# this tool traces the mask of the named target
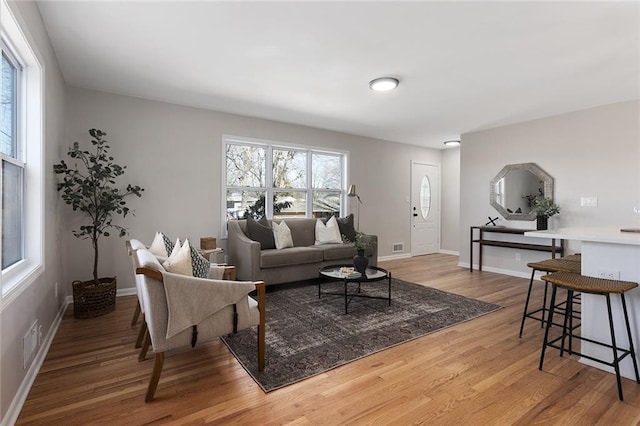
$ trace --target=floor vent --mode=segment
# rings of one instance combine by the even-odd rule
[[[404,251],[404,243],[393,243],[392,248],[392,252],[400,252]]]

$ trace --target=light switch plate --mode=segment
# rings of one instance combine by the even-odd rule
[[[598,205],[598,197],[581,197],[580,204],[580,206],[585,207],[597,207]]]

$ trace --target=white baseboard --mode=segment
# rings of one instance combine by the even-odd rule
[[[457,251],[445,250],[441,249],[440,248],[439,253],[444,254],[459,256],[459,252]]]
[[[135,287],[129,287],[131,288],[118,289],[116,293],[116,297],[128,296],[137,294],[136,289]]]
[[[15,424],[32,386],[38,374],[60,325],[65,312],[68,306],[72,301],[72,296],[67,296],[57,314],[34,359],[28,371],[10,405],[5,416],[2,420],[2,426]]]
[[[379,261],[384,261],[395,260],[409,258],[412,256],[408,253],[403,253],[405,254],[392,255],[379,257],[378,260]]]

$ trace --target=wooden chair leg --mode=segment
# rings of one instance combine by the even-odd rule
[[[141,311],[139,300],[138,301],[136,305],[131,323],[132,328],[134,326],[135,326],[139,318]]]
[[[135,346],[134,346],[136,349],[141,348],[145,335],[148,331],[146,322],[143,314],[143,319],[140,328],[136,341]]]
[[[145,360],[146,359],[146,355],[148,351],[149,347],[151,343],[150,336],[148,330],[147,330],[144,337],[141,350],[139,354],[138,361],[140,362]]]
[[[163,366],[164,360],[164,352],[156,353],[155,361],[152,374],[147,391],[145,398],[145,402],[149,402],[153,400],[157,387],[160,377]]]
[[[258,306],[260,314],[260,323],[258,327],[257,333],[258,347],[257,349],[258,353],[258,370],[263,371],[265,367],[265,332],[266,310],[266,291],[264,283],[260,283],[257,287],[258,302]]]

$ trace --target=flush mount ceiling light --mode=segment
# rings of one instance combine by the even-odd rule
[[[399,80],[395,78],[391,77],[383,77],[381,78],[377,78],[369,82],[369,86],[371,90],[378,91],[389,91],[394,89],[399,85]]]
[[[460,141],[458,140],[449,140],[444,142],[444,145],[448,147],[458,146],[460,145]]]

